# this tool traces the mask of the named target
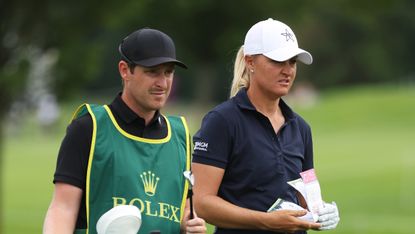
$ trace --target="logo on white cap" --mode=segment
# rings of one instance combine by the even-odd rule
[[[281,62],[286,61],[296,56],[299,61],[305,64],[312,64],[312,57],[310,53],[298,47],[296,36],[289,26],[279,21],[270,18],[267,20],[261,21],[252,26],[246,34],[244,44],[244,55],[252,55],[261,54],[273,60]]]
[[[288,29],[285,29],[285,33],[282,33],[280,34],[286,37],[286,41],[290,40],[294,41],[293,36],[294,35],[290,33]]]

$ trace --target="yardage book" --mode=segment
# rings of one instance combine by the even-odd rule
[[[286,182],[291,186],[297,190],[303,197],[307,204],[308,210],[307,214],[299,218],[306,220],[311,221],[317,221],[318,217],[318,213],[319,209],[323,207],[323,203],[320,186],[316,175],[314,169],[311,169],[300,173],[300,178],[292,181]],[[294,203],[286,201],[280,198],[278,198],[274,203],[268,210],[268,212],[285,209],[288,210],[304,210],[304,208]]]

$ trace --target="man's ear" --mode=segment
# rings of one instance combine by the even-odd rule
[[[122,60],[120,60],[118,64],[118,67],[121,78],[124,80],[128,79],[128,76],[130,72],[130,68],[127,62],[126,62]]]

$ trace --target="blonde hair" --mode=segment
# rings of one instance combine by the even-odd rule
[[[243,46],[241,46],[237,53],[234,64],[234,71],[232,85],[231,84],[230,98],[236,95],[238,91],[242,88],[249,88],[250,76],[250,75],[247,68],[246,67],[243,49]]]

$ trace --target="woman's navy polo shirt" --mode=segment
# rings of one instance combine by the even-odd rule
[[[302,171],[313,168],[313,154],[311,130],[308,124],[297,114],[292,111],[284,101],[280,98],[279,105],[286,121],[276,134],[268,118],[256,110],[247,96],[246,89],[241,89],[236,96],[219,105],[209,112],[204,118],[200,129],[193,138],[194,144],[193,162],[223,168],[225,172],[218,192],[218,196],[238,206],[259,211],[266,211],[279,198],[293,202],[298,203],[295,190],[289,186],[286,182],[299,178]],[[218,229],[219,233],[232,233],[224,230]]]

